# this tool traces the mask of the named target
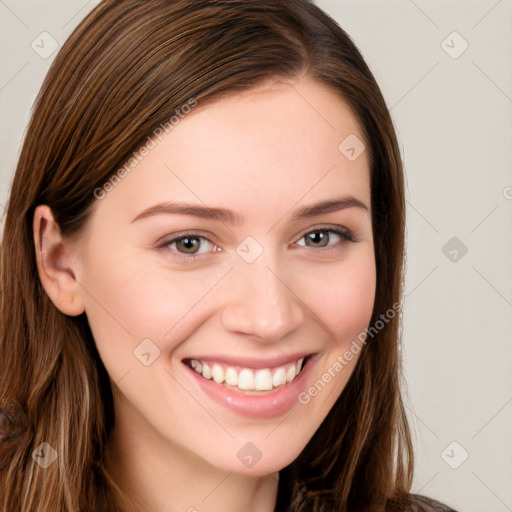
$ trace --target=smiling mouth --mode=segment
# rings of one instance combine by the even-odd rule
[[[222,385],[237,391],[270,391],[281,388],[285,385],[294,381],[303,370],[311,356],[311,355],[300,358],[293,362],[270,368],[254,368],[230,365],[222,362],[207,361],[203,361],[199,359],[184,359],[183,362],[200,376],[206,380],[211,380],[220,385]]]

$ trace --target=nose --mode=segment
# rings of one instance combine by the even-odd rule
[[[243,264],[233,270],[229,284],[230,288],[227,294],[227,300],[222,311],[222,323],[224,328],[229,331],[252,336],[260,341],[277,341],[293,331],[303,323],[304,317],[304,305],[298,296],[293,292],[293,280],[269,267],[262,258],[250,264]]]

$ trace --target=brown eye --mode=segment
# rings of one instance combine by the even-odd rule
[[[305,235],[306,245],[311,247],[324,247],[328,245],[329,241],[329,233],[325,231],[315,231]],[[307,241],[311,241],[311,245],[308,245]]]
[[[195,254],[198,250],[201,244],[200,241],[202,237],[192,236],[186,236],[175,240],[177,250],[184,253],[189,254]]]
[[[171,254],[171,256],[182,261],[190,260],[191,261],[198,257],[217,250],[217,247],[208,239],[202,236],[191,233],[180,234],[162,243],[159,248],[168,250]]]
[[[301,239],[305,242],[298,245],[300,245],[312,248],[326,248],[324,247],[339,245],[346,241],[355,242],[355,241],[349,232],[341,229],[316,229],[304,235]]]

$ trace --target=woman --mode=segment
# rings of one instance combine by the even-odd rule
[[[399,389],[398,341],[404,243],[404,198],[402,168],[394,130],[379,88],[357,49],[338,25],[309,1],[211,0],[207,1],[105,0],[78,26],[55,59],[36,103],[12,185],[1,251],[1,387],[1,510],[54,511],[368,511],[451,510],[437,502],[411,494],[412,447]]]

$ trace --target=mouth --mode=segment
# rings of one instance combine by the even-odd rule
[[[182,359],[189,379],[195,384],[199,393],[237,415],[255,419],[270,419],[285,415],[298,403],[298,395],[306,389],[320,353],[310,353],[261,361],[244,359],[203,357]]]
[[[261,368],[257,368],[226,363],[221,361],[198,359],[188,359],[182,360],[185,364],[203,378],[214,382],[218,384],[234,390],[248,392],[254,391],[259,392],[279,389],[287,384],[293,382],[300,374],[313,354],[309,354],[287,363],[278,365]]]

